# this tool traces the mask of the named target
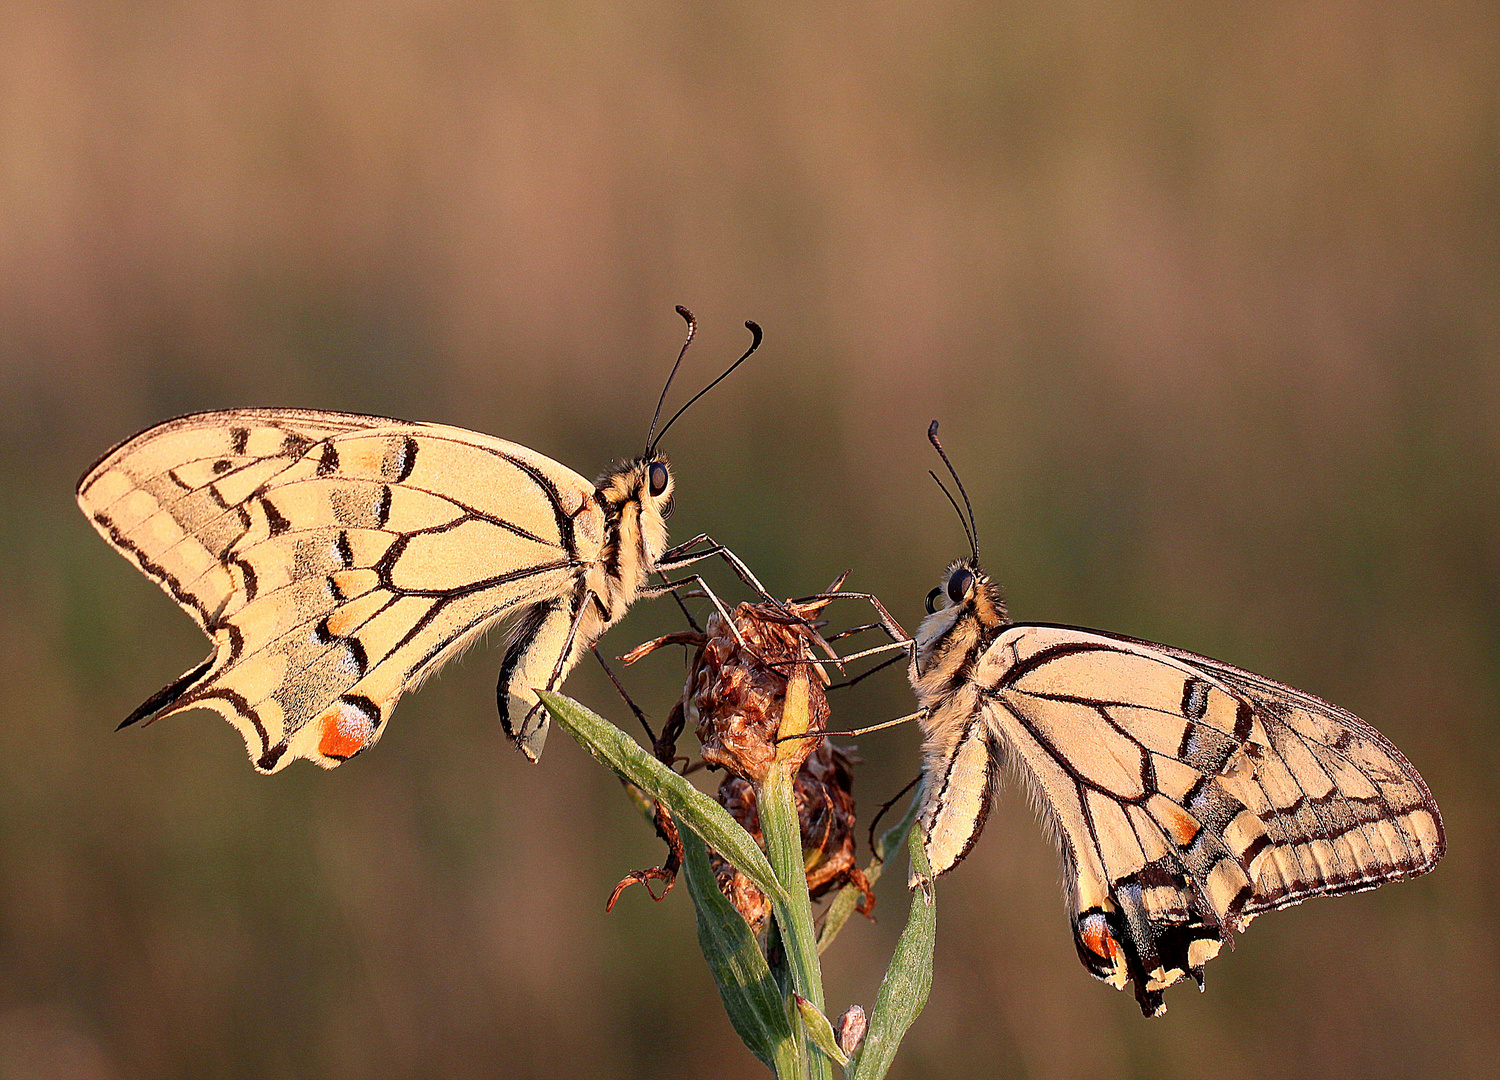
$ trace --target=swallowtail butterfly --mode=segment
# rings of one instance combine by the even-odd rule
[[[965,498],[971,555],[952,564],[930,596],[916,639],[912,675],[924,735],[923,790],[918,819],[934,876],[957,866],[979,838],[1002,764],[1016,773],[1061,850],[1076,949],[1088,971],[1122,990],[1128,980],[1145,1015],[1164,1013],[1163,989],[1189,974],[1202,986],[1203,965],[1257,915],[1316,896],[1360,891],[1430,871],[1445,852],[1440,812],[1423,779],[1392,743],[1351,713],[1297,689],[1210,658],[1119,635],[1067,626],[1010,623],[1000,590],[980,565],[972,507],[936,436],[936,421],[928,434]]]

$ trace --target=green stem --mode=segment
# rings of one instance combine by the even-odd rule
[[[703,840],[679,821],[684,853],[684,872],[697,917],[699,944],[717,984],[730,1021],[746,1046],[782,1080],[804,1080],[802,1039],[786,1002],[746,921],[719,890]]]
[[[848,1076],[852,1080],[882,1080],[904,1036],[925,1005],[931,985],[935,936],[935,899],[920,829],[912,828],[907,839],[912,868],[926,882],[912,890],[908,922],[901,935],[870,1015],[866,1036]]]
[[[792,779],[785,769],[774,765],[757,792],[759,815],[768,858],[775,874],[787,894],[787,899],[772,901],[795,990],[821,1011],[824,1005],[820,965],[808,891],[799,822],[793,796]],[[802,1041],[811,1080],[832,1080],[831,1061],[804,1036]]]

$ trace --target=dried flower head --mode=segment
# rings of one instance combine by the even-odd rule
[[[814,899],[851,882],[865,893],[858,909],[868,914],[875,900],[870,885],[856,864],[852,768],[860,759],[815,734],[826,729],[829,710],[826,695],[827,679],[820,666],[809,662],[817,649],[834,656],[813,622],[829,601],[825,599],[781,605],[742,603],[733,612],[733,630],[720,613],[710,618],[705,631],[681,631],[637,647],[623,658],[628,665],[665,644],[683,644],[694,648],[681,702],[654,750],[659,760],[675,761],[675,734],[690,721],[700,740],[704,764],[728,772],[717,798],[757,841],[762,841],[755,791],[773,766],[794,772],[793,791],[800,822],[809,891]],[[713,863],[721,889],[752,926],[760,928],[770,913],[762,892],[715,854]],[[661,871],[641,871],[621,882],[621,888],[635,881],[665,877]],[[842,577],[828,591],[838,591]],[[675,871],[676,855],[667,860]]]
[[[802,733],[783,730],[790,683],[806,684],[806,694],[798,703],[798,724],[805,714],[805,730],[824,731],[829,711],[826,696],[827,679],[818,666],[806,663],[822,640],[809,622],[827,602],[787,606],[793,618],[765,604],[740,604],[733,614],[738,638],[717,613],[708,622],[706,638],[691,663],[684,698],[687,721],[695,725],[705,763],[756,784],[763,781],[772,764],[779,760],[795,770],[822,740],[813,738],[790,739],[778,744],[778,736]]]

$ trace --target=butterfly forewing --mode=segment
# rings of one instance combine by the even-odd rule
[[[397,698],[477,633],[512,610],[569,592],[580,566],[597,562],[604,537],[603,515],[590,482],[531,449],[460,429],[344,414],[291,410],[240,410],[191,415],[151,428],[108,453],[79,483],[79,503],[101,534],[184,607],[215,642],[213,657],[143,705],[137,717],[201,706],[218,710],[240,728],[257,768],[272,772],[300,756],[329,768],[376,741]]]

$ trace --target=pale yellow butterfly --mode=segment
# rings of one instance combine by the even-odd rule
[[[242,409],[192,414],[151,427],[107,452],[78,482],[78,503],[104,538],[173,597],[213,641],[213,654],[143,703],[120,726],[196,708],[217,710],[241,732],[256,769],[271,773],[300,757],[331,769],[378,740],[397,700],[498,620],[514,613],[496,690],[503,727],[534,761],[548,729],[535,689],[557,687],[579,658],[638,598],[699,580],[696,575],[670,585],[647,585],[648,575],[723,556],[748,583],[761,588],[740,561],[705,534],[669,550],[665,518],[671,513],[674,480],[657,444],[682,412],[756,351],[760,329],[748,322],[754,340],[743,356],[656,430],[667,381],[641,457],[606,470],[596,484],[532,449],[464,429],[369,416],[290,409]],[[684,354],[697,325],[686,308],[677,308],[689,325]]]
[[[1077,953],[1089,972],[1121,989],[1128,979],[1146,1016],[1164,1013],[1163,989],[1189,974],[1202,986],[1203,964],[1258,914],[1317,896],[1364,890],[1429,871],[1445,853],[1445,839],[1439,810],[1423,779],[1394,745],[1353,714],[1297,689],[1203,656],[1131,638],[1068,626],[1010,623],[999,588],[980,567],[973,508],[937,439],[935,421],[928,433],[964,497],[972,555],[951,565],[928,599],[928,615],[917,631],[912,675],[924,736],[923,791],[917,819],[934,876],[957,866],[979,838],[1002,763],[1016,773],[1061,850]]]

